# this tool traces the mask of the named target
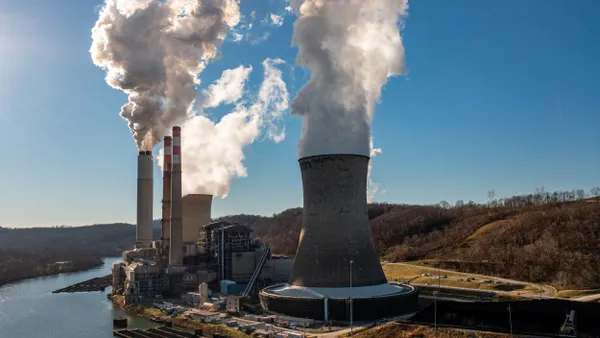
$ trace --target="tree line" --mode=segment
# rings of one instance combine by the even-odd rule
[[[493,190],[488,191],[488,200],[484,203],[458,201],[453,205],[443,201],[435,205],[412,205],[381,203],[368,205],[369,221],[376,249],[382,258],[390,261],[435,260],[442,267],[477,273],[489,274],[535,282],[551,283],[559,287],[600,287],[600,250],[600,188],[593,188],[588,195],[582,190],[546,192],[544,188],[538,188],[534,193],[497,199]],[[252,226],[255,236],[267,242],[275,253],[293,256],[297,247],[302,219],[302,208],[292,208],[270,217],[236,215],[235,220]]]

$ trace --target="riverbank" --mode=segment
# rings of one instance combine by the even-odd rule
[[[69,261],[62,261],[50,263],[41,263],[36,266],[31,266],[20,261],[5,261],[0,264],[0,288],[8,284],[14,283],[35,278],[53,276],[64,273],[80,272],[99,267],[104,264],[103,259],[94,257],[89,259]]]
[[[103,259],[105,264],[83,271],[66,273],[29,279],[5,285],[0,288],[0,307],[3,311],[0,317],[0,337],[24,338],[35,337],[58,338],[70,337],[85,338],[103,338],[112,337],[113,325],[114,318],[123,316],[127,318],[129,327],[143,329],[158,326],[146,318],[132,314],[120,308],[114,307],[106,297],[107,292],[51,293],[58,289],[100,276],[105,276],[111,273],[111,264],[122,259],[115,257],[108,257]]]
[[[124,297],[120,295],[108,294],[107,296],[114,306],[121,308],[136,315],[145,317],[153,321],[162,322],[168,321],[172,322],[174,326],[188,330],[202,329],[205,335],[211,336],[216,333],[224,334],[228,337],[239,338],[247,338],[252,337],[237,330],[233,329],[221,324],[212,324],[204,323],[200,321],[184,317],[181,314],[174,317],[169,316],[159,309],[151,307],[144,307],[136,305],[126,305],[124,301]]]

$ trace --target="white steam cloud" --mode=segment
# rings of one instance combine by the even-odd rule
[[[270,13],[270,19],[273,24],[277,26],[279,26],[283,25],[283,17],[281,16],[275,15],[277,14]]]
[[[289,104],[289,97],[285,82],[282,79],[282,73],[276,66],[285,62],[279,59],[265,59],[262,64],[264,68],[264,79],[256,96],[245,102],[241,101],[242,95],[231,95],[231,93],[243,93],[245,84],[252,69],[241,66],[231,70],[224,71],[221,77],[205,91],[210,99],[211,104],[230,102],[237,103],[236,108],[217,122],[212,121],[204,115],[197,115],[182,124],[182,174],[183,194],[200,193],[223,197],[227,197],[232,179],[247,176],[247,171],[243,163],[245,156],[243,150],[262,136],[278,143],[285,138],[285,131],[281,122]],[[161,149],[156,159],[162,168],[163,150]]]
[[[369,143],[371,162],[370,160],[368,164],[367,179],[367,202],[370,203],[373,201],[376,195],[379,191],[380,185],[372,180],[371,175],[373,162],[372,159],[382,153],[382,148],[374,148],[373,137],[371,137]]]
[[[92,31],[92,45],[90,51],[93,63],[107,71],[106,81],[112,87],[121,90],[129,95],[128,102],[121,109],[120,115],[127,120],[137,146],[141,150],[149,150],[160,141],[172,126],[182,122],[193,115],[192,106],[197,94],[198,74],[202,72],[209,61],[217,56],[218,48],[225,38],[230,28],[238,24],[240,18],[239,5],[236,0],[216,0],[200,1],[178,0],[106,0]]]
[[[311,78],[301,89],[292,103],[292,114],[303,117],[303,132],[298,147],[300,157],[324,154],[350,154],[371,155],[371,125],[376,103],[380,97],[382,87],[390,76],[401,74],[404,70],[404,49],[400,33],[401,21],[407,13],[408,0],[306,0],[301,3],[293,3],[294,10],[299,16],[295,23],[292,44],[298,47],[297,64],[311,69]]]
[[[206,89],[202,91],[201,107],[205,108],[216,107],[222,104],[231,104],[240,100],[244,93],[244,86],[252,70],[252,66],[246,67],[241,65],[234,69],[229,69],[224,71],[219,79],[212,84]]]

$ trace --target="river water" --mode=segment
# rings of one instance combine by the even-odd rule
[[[104,292],[67,293],[53,294],[54,290],[92,278],[104,276],[111,273],[111,264],[121,258],[106,258],[103,266],[85,271],[36,278],[10,284],[0,287],[0,338],[35,338],[39,337],[56,338],[78,337],[93,338],[107,338],[112,337],[112,318],[119,316],[127,316],[129,327],[145,328],[157,325],[145,318],[130,314],[121,309],[114,307],[106,297],[110,287]]]

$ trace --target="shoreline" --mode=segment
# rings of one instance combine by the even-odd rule
[[[4,287],[8,285],[14,284],[33,279],[43,277],[47,277],[56,276],[62,274],[80,272],[103,266],[105,263],[103,257],[99,262],[95,262],[92,264],[84,266],[79,266],[65,269],[60,271],[56,271],[23,277],[16,278],[3,281],[0,281],[0,288]]]
[[[215,333],[219,333],[224,334],[228,337],[239,338],[249,338],[251,336],[222,324],[213,324],[205,323],[201,321],[184,317],[180,314],[175,317],[173,317],[164,313],[160,310],[152,307],[145,307],[138,305],[128,305],[124,304],[124,297],[120,295],[116,295],[111,292],[107,294],[107,298],[112,302],[113,306],[123,309],[126,311],[148,319],[154,322],[157,322],[157,326],[165,322],[171,322],[174,327],[192,331],[196,329],[202,329],[204,334],[212,336]]]

